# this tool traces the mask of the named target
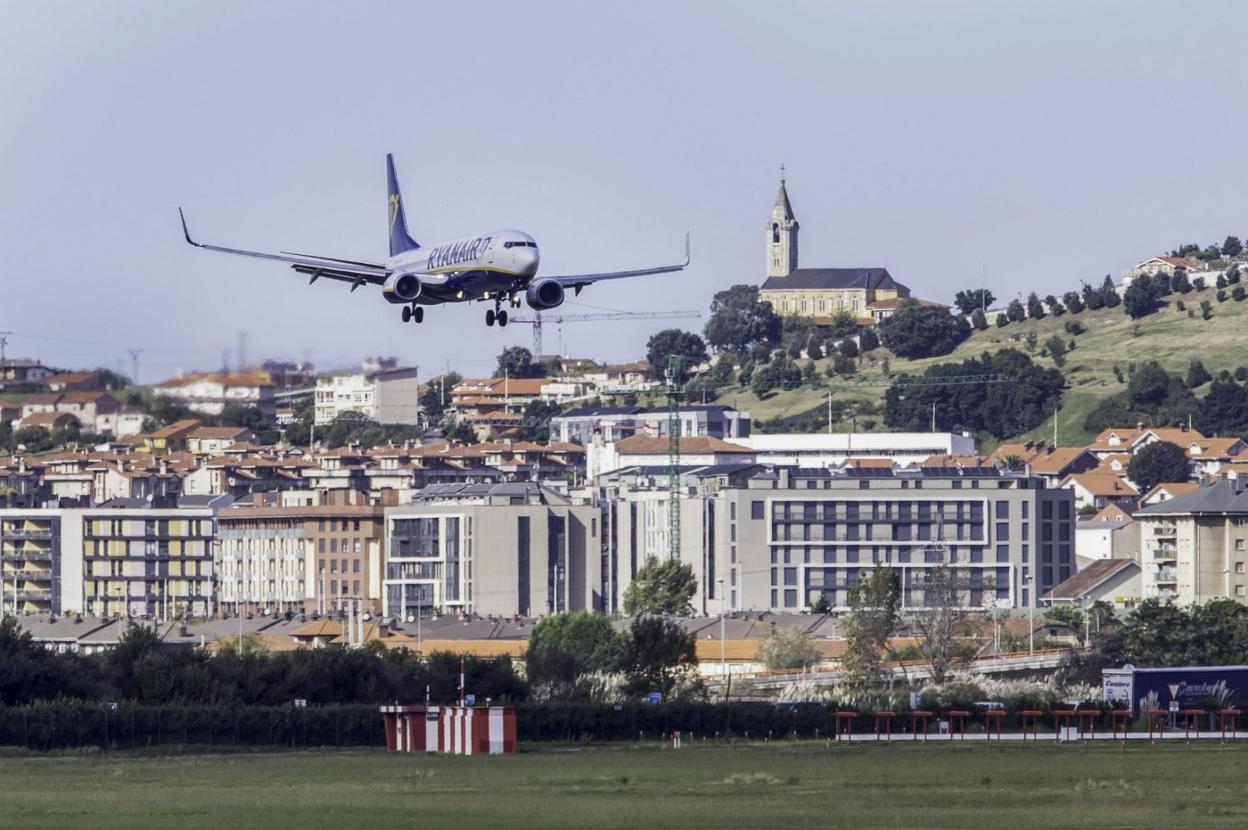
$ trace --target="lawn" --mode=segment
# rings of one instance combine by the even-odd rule
[[[999,828],[1242,827],[1248,824],[1248,785],[1242,773],[1248,745],[1080,746],[891,745],[828,746],[818,743],[682,748],[610,745],[586,749],[547,748],[507,757],[458,757],[346,752],[153,757],[9,756],[0,761],[0,827],[166,828],[231,827],[295,828],[484,827],[712,827]]]
[[[936,363],[958,361],[1009,347],[1027,352],[1027,334],[1035,333],[1037,346],[1032,358],[1044,366],[1053,366],[1051,358],[1039,356],[1045,342],[1055,335],[1076,343],[1063,369],[1068,385],[1058,417],[1059,444],[1084,444],[1095,436],[1083,428],[1084,418],[1108,396],[1126,389],[1115,371],[1115,366],[1125,379],[1130,365],[1156,359],[1170,372],[1183,376],[1192,358],[1199,358],[1211,373],[1248,366],[1248,301],[1218,303],[1214,287],[1184,296],[1172,295],[1157,313],[1133,322],[1120,307],[1027,321],[975,332],[950,355],[913,361],[889,357],[890,373],[916,373]],[[804,388],[768,394],[763,400],[747,390],[728,390],[719,401],[750,412],[755,419],[769,419],[804,412],[826,400],[827,391]],[[862,358],[858,375],[828,381],[836,400],[850,404],[874,403],[882,414],[882,400],[889,383],[882,360],[889,354],[881,349]],[[1051,416],[1025,438],[1052,440],[1053,422]],[[1074,320],[1082,324],[1087,332],[1074,338],[1064,331],[1065,323]],[[1201,299],[1212,303],[1213,318],[1204,321],[1198,312]],[[876,421],[875,429],[882,429],[883,414],[858,417],[859,429],[867,417]],[[838,432],[850,429],[850,422],[833,424]],[[816,361],[821,377],[828,360]],[[1176,308],[1181,300],[1194,316]]]

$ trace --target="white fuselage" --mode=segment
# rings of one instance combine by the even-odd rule
[[[530,235],[517,230],[503,230],[458,239],[397,254],[386,261],[386,267],[396,273],[409,273],[419,276],[425,288],[418,303],[434,303],[481,299],[500,291],[521,290],[537,272],[540,258],[536,243]],[[387,297],[392,302],[402,302],[395,298]]]

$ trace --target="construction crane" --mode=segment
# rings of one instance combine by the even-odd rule
[[[668,404],[668,491],[668,521],[669,561],[679,561],[681,544],[680,535],[680,445],[681,431],[680,408],[680,399],[682,392],[679,383],[681,357],[669,354],[665,374],[665,388]]]
[[[525,324],[533,326],[533,340],[532,353],[535,358],[544,353],[542,331],[544,322],[551,322],[560,327],[565,322],[600,321],[641,319],[681,319],[700,318],[701,312],[689,310],[679,311],[649,312],[621,312],[578,314],[562,314],[554,315],[544,320],[542,312],[538,311],[533,318],[521,317],[513,317],[509,322],[513,324]]]

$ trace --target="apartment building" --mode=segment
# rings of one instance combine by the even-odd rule
[[[384,581],[386,614],[406,618],[438,609],[444,613],[460,611],[486,615],[538,615],[573,610],[603,610],[601,591],[603,550],[599,533],[600,507],[573,499],[532,482],[471,485],[432,485],[421,492],[412,504],[387,509],[385,519],[388,544]]]
[[[50,613],[59,609],[61,601],[61,519],[57,511],[44,509],[26,510],[0,509],[0,613]]]
[[[1174,601],[1181,604],[1202,603],[1212,599],[1229,598],[1242,603],[1248,602],[1248,480],[1238,477],[1218,481],[1160,503],[1144,507],[1132,514],[1140,529],[1141,592],[1143,597]]]
[[[1027,607],[1075,571],[1074,546],[1075,511],[1070,491],[1047,488],[1042,478],[984,468],[897,470],[869,468],[838,471],[780,468],[754,475],[745,486],[720,490],[714,518],[714,580],[724,579],[728,608],[790,611],[812,606],[822,597],[835,609],[847,610],[849,589],[871,568],[885,564],[900,571],[906,607],[922,606],[925,572],[941,563],[952,565],[965,588],[963,599],[970,608]]]
[[[348,600],[360,600],[372,613],[381,613],[384,508],[397,502],[390,493],[376,498],[355,490],[296,491],[256,494],[248,501],[230,504],[217,511],[217,549],[218,601],[227,607],[250,613],[296,611],[330,611],[345,608]]]
[[[596,435],[608,443],[627,438],[639,433],[655,436],[666,436],[668,432],[669,415],[666,409],[652,409],[636,406],[626,407],[581,407],[572,409],[552,419],[550,427],[552,439],[588,445]],[[678,416],[681,424],[680,431],[681,436],[707,436],[732,441],[750,436],[752,424],[749,412],[740,412],[727,405],[681,406]]]
[[[395,358],[377,358],[363,363],[360,371],[325,374],[317,378],[314,394],[314,421],[317,426],[328,425],[345,413],[355,413],[383,424],[417,424],[420,416],[419,397],[420,385],[417,379],[418,367],[399,367]]]

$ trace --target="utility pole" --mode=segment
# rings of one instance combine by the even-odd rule
[[[829,390],[827,400],[827,427],[829,436],[833,433],[832,395],[831,390]]]
[[[139,357],[146,350],[141,348],[134,348],[126,350],[131,360],[132,375],[131,379],[131,383],[135,385],[139,385]]]
[[[5,348],[8,342],[8,338],[14,333],[10,331],[0,331],[0,362],[2,362],[6,359],[5,354]]]
[[[724,591],[724,580],[721,578],[717,580],[717,585],[720,592],[721,605],[720,620],[720,642],[721,672],[721,680],[725,680],[727,675],[726,664],[726,649],[725,645],[726,637],[726,625],[725,621],[726,605],[726,595]]]

